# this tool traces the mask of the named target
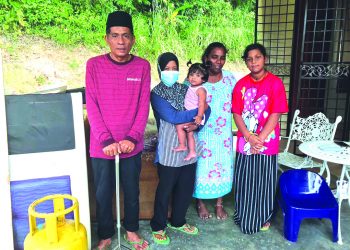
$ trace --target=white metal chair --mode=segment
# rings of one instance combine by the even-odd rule
[[[278,162],[279,164],[287,167],[296,169],[311,168],[315,167],[320,168],[319,174],[322,175],[326,169],[327,176],[326,179],[328,184],[330,184],[330,173],[326,160],[322,163],[316,162],[309,156],[304,157],[288,152],[290,145],[293,140],[302,142],[324,140],[333,140],[334,138],[337,126],[342,119],[341,115],[337,117],[334,123],[330,123],[328,119],[324,114],[320,112],[306,118],[299,117],[300,110],[297,109],[294,114],[291,127],[290,133],[288,137],[288,141],[286,147],[283,152],[279,153],[278,158]]]

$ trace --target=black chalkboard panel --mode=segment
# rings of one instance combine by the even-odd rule
[[[11,95],[5,96],[6,106],[8,145],[10,155],[19,154],[45,152],[74,149],[75,147],[74,126],[71,94],[31,94],[29,95]]]

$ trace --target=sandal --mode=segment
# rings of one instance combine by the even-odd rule
[[[177,230],[186,234],[191,235],[198,235],[199,231],[197,227],[193,226],[190,225],[186,223],[183,226],[179,227],[175,227],[170,225],[172,224],[168,223],[167,226],[168,227],[172,229]]]
[[[159,231],[153,231],[152,234],[153,239],[155,243],[162,245],[169,245],[170,241],[170,239],[167,235],[165,230],[161,230]]]
[[[126,233],[125,235],[124,233],[124,239],[131,247],[131,249],[136,250],[138,249],[134,246],[141,246],[142,249],[142,246],[145,240],[141,238],[139,241],[132,241],[128,240]],[[147,250],[149,249],[149,245],[147,245],[147,247],[142,250]]]
[[[265,225],[264,223],[260,230],[261,231],[268,231],[271,225],[270,222],[266,222]]]

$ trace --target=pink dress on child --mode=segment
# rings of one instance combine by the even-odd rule
[[[190,110],[198,108],[199,98],[197,94],[196,93],[199,88],[205,88],[205,87],[201,85],[199,86],[189,86],[189,87],[186,94],[184,102],[184,107],[185,105],[186,110]],[[201,123],[201,125],[204,125],[205,118],[203,114],[203,119]]]
[[[189,110],[198,108],[198,99],[199,99],[197,94],[196,93],[199,88],[205,88],[205,87],[201,85],[199,86],[194,86],[196,87],[190,86],[189,87],[186,94],[184,102],[184,107],[185,105],[186,110]]]

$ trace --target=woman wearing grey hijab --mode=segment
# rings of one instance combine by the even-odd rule
[[[200,129],[194,122],[193,118],[197,115],[197,109],[185,111],[184,106],[184,100],[188,86],[178,83],[179,65],[177,57],[173,53],[167,52],[160,55],[157,62],[158,71],[161,81],[158,85],[154,87],[151,93],[151,103],[158,129],[158,142],[155,161],[159,178],[154,205],[154,215],[150,222],[152,230],[153,241],[158,244],[167,245],[171,242],[165,231],[166,227],[191,235],[198,235],[198,228],[194,226],[187,224],[185,218],[187,210],[191,202],[194,185],[197,157],[187,161],[184,159],[188,152],[184,151],[177,152],[173,150],[178,145],[178,139],[175,125],[177,124],[193,122],[193,123],[184,127],[185,131],[191,131]],[[170,198],[172,196],[171,213],[171,218],[167,225],[168,206]],[[210,116],[210,107],[206,112],[206,117]]]

